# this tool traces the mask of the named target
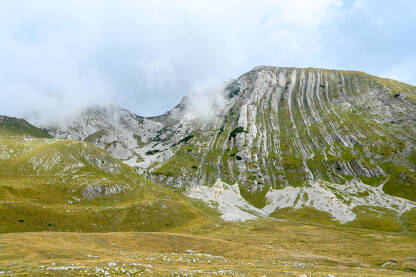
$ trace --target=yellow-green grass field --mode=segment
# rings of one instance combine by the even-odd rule
[[[46,232],[6,233],[0,235],[0,276],[303,276],[327,276],[331,274],[335,276],[416,276],[416,236],[412,234],[375,231],[365,229],[318,225],[272,219],[234,223],[218,222],[191,228],[180,233],[154,232],[77,233],[71,232]],[[389,265],[381,266],[389,260],[395,261]]]
[[[218,213],[198,201],[190,199],[176,191],[153,183],[138,174],[131,168],[112,157],[105,151],[85,142],[42,138],[43,133],[30,129],[38,138],[15,135],[31,127],[23,127],[7,129],[7,135],[0,134],[0,277],[9,276],[338,276],[416,276],[416,208],[400,216],[387,211],[361,206],[356,209],[357,219],[347,224],[335,223],[328,214],[311,209],[281,209],[274,212],[270,218],[244,222],[223,222]]]

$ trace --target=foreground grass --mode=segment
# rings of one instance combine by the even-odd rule
[[[415,227],[415,209],[406,213],[401,217],[387,213],[369,214],[369,207],[360,207],[357,222],[345,225],[335,224],[327,214],[309,209],[283,209],[271,214],[274,218],[242,223],[226,223],[218,219],[218,214],[197,201],[189,199],[176,192],[150,182],[102,150],[88,143],[68,140],[38,139],[23,137],[2,137],[0,131],[0,277],[5,276],[302,276],[395,276],[410,276],[416,273],[416,242]],[[13,120],[7,131],[30,133],[38,132],[21,123],[15,129]],[[388,260],[394,261],[390,265],[382,266]]]
[[[392,233],[352,228],[345,228],[303,224],[269,219],[254,222],[238,223],[216,223],[188,230],[184,233],[149,232],[97,233],[61,233],[57,232],[11,233],[0,235],[0,272],[5,276],[190,276],[298,276],[304,274],[311,276],[326,276],[330,274],[337,276],[413,276],[416,272],[416,236],[409,234]],[[380,266],[389,259],[398,262],[385,267]]]

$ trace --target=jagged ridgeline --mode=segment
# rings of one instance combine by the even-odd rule
[[[296,187],[320,180],[340,184],[355,179],[372,186],[383,184],[386,193],[416,201],[416,88],[396,81],[375,77],[361,72],[311,69],[260,67],[242,76],[227,86],[227,102],[220,127],[194,129],[190,140],[177,146],[176,153],[153,172],[161,183],[179,184],[212,184],[219,178],[229,184],[238,183],[243,197],[256,206],[261,207],[266,204],[265,195],[270,188],[280,189],[290,185]]]
[[[33,231],[84,231],[88,232],[115,231],[144,231],[175,230],[190,223],[202,222],[206,216],[197,206],[197,202],[192,202],[181,195],[144,179],[128,166],[111,156],[105,151],[89,143],[75,140],[39,138],[49,136],[45,132],[20,119],[1,117],[0,128],[0,232]]]
[[[225,219],[248,219],[275,214],[278,209],[310,207],[326,213],[343,223],[355,220],[361,214],[365,214],[375,207],[393,211],[393,217],[401,215],[416,207],[416,87],[392,80],[376,77],[360,72],[304,68],[260,67],[256,68],[227,84],[223,90],[223,102],[213,104],[214,117],[209,120],[200,118],[192,106],[194,102],[186,98],[172,110],[160,116],[148,118],[139,117],[125,110],[114,107],[100,108],[87,111],[63,127],[50,129],[50,134],[56,137],[86,140],[106,149],[115,157],[119,158],[156,183],[181,188],[187,195],[217,204]]]

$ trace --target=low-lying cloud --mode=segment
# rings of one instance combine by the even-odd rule
[[[192,88],[191,92],[187,99],[186,112],[190,113],[195,117],[203,121],[208,122],[215,122],[221,112],[225,107],[226,103],[226,98],[225,91],[226,83],[220,83],[216,81],[208,81],[203,83],[195,83]]]

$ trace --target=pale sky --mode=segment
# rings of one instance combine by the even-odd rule
[[[205,1],[195,0],[124,0],[117,1],[95,0],[45,0],[29,1],[14,0],[3,2],[0,11],[0,114],[12,116],[24,116],[34,111],[49,118],[72,113],[76,109],[95,104],[115,104],[145,116],[161,114],[176,105],[184,95],[203,93],[260,65],[331,68],[364,71],[375,75],[392,78],[416,85],[416,1],[350,0],[209,0]]]

